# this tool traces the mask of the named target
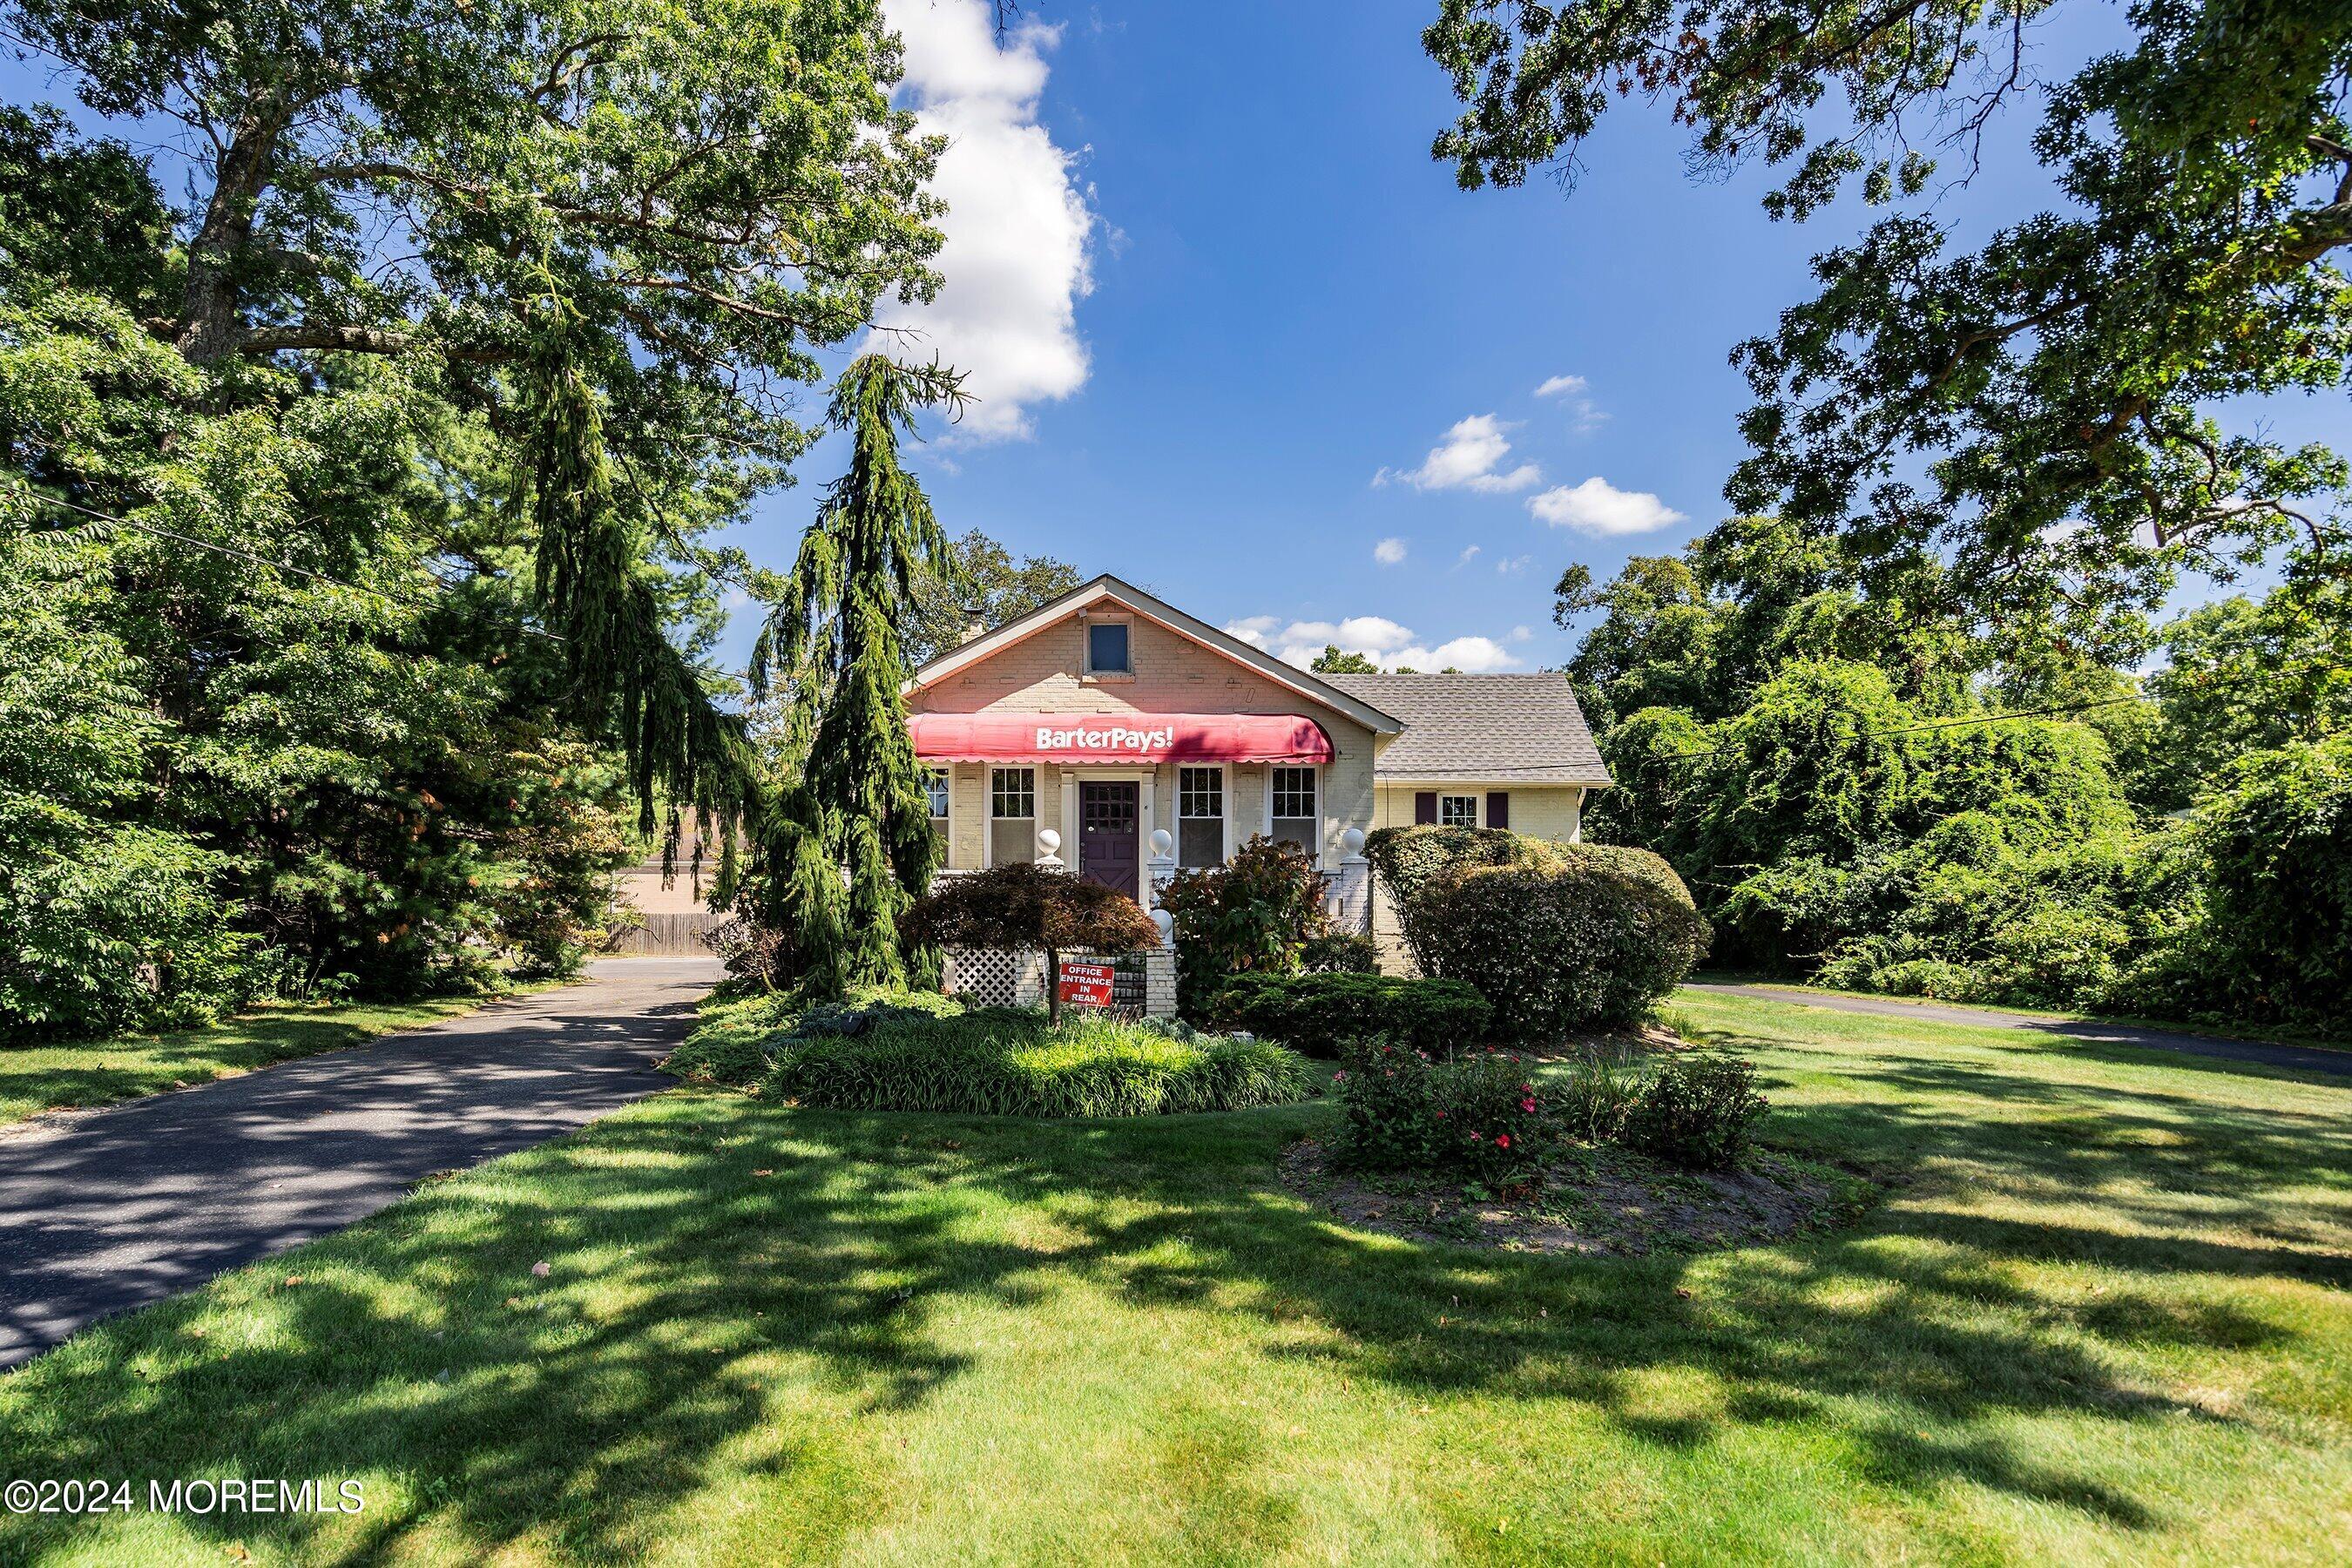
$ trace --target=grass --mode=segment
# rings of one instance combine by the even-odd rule
[[[2223,1026],[2121,1013],[2089,1013],[1888,993],[1843,990],[1758,972],[1718,971],[1698,973],[1690,977],[1696,983],[1757,985],[1794,993],[1848,997],[1929,1007],[1952,1007],[2053,1021],[2113,1025],[2252,1042],[2352,1052],[2352,1042],[2300,1029],[2234,1022]]]
[[[0,1046],[0,1127],[55,1110],[96,1107],[236,1074],[468,1013],[497,998],[476,995],[393,1005],[334,1004],[274,1005],[210,1026],[158,1034],[131,1034],[92,1043],[50,1046]]]
[[[368,1504],[357,1516],[0,1517],[0,1561],[351,1563],[1141,1561],[1475,1562],[2326,1561],[2352,1531],[2352,1089],[2228,1062],[1687,994],[1684,1021],[1754,1054],[1776,1105],[1767,1139],[1796,1154],[1868,1167],[1895,1184],[1852,1230],[1739,1251],[1607,1262],[1472,1251],[1348,1229],[1289,1196],[1274,1173],[1286,1142],[1331,1125],[1328,1104],[1125,1121],[1032,1121],[804,1110],[707,1089],[665,1094],[576,1135],[440,1183],[349,1232],[89,1332],[0,1381],[0,1477],[354,1477]]]

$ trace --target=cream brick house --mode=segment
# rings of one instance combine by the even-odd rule
[[[1217,864],[1256,834],[1297,842],[1329,877],[1334,915],[1381,938],[1385,961],[1401,959],[1392,919],[1375,910],[1361,841],[1373,828],[1424,821],[1500,826],[1571,841],[1579,837],[1583,795],[1611,781],[1565,679],[1558,675],[1321,676],[1295,668],[1108,574],[939,658],[913,674],[905,689],[917,754],[933,769],[932,802],[950,874],[1010,860],[1045,860],[1126,890],[1151,908],[1153,888],[1181,868]]]

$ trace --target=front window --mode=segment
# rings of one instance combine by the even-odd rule
[[[1124,622],[1091,623],[1087,628],[1088,672],[1096,674],[1131,674],[1130,627]]]
[[[1033,767],[992,769],[990,797],[991,864],[1031,863],[1035,858],[1035,785]]]
[[[929,814],[936,826],[943,827],[950,815],[950,787],[948,772],[941,768],[933,768],[927,771],[926,787],[929,799]]]
[[[1310,767],[1277,767],[1271,769],[1271,837],[1296,844],[1312,858],[1320,859],[1320,816],[1317,795],[1317,771]]]
[[[1471,795],[1442,795],[1439,803],[1439,824],[1444,826],[1474,827],[1477,826],[1477,798]]]
[[[1223,769],[1215,766],[1186,767],[1179,769],[1178,805],[1179,826],[1179,865],[1189,868],[1222,865],[1225,855]]]

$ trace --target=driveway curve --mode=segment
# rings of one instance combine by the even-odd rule
[[[562,1134],[671,1083],[652,1066],[685,1037],[698,1000],[723,973],[711,958],[643,958],[596,962],[583,983],[499,1004],[429,1027],[100,1110],[53,1117],[0,1140],[0,1368],[21,1362],[100,1318],[194,1288],[218,1273],[336,1231],[402,1198],[425,1176],[478,1163]]]
[[[2342,1077],[2352,1077],[2352,1051],[2272,1044],[2085,1019],[2060,1019],[2017,1012],[1900,999],[1853,995],[1763,984],[1686,983],[1685,989],[1813,1006],[1828,1010],[1972,1026],[2036,1031],[2088,1043],[2121,1045]]]

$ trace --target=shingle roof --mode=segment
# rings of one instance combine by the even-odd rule
[[[1402,731],[1381,752],[1376,765],[1376,777],[1608,785],[1612,781],[1569,684],[1561,673],[1537,674],[1437,674],[1326,675],[1327,682],[1403,721]]]

